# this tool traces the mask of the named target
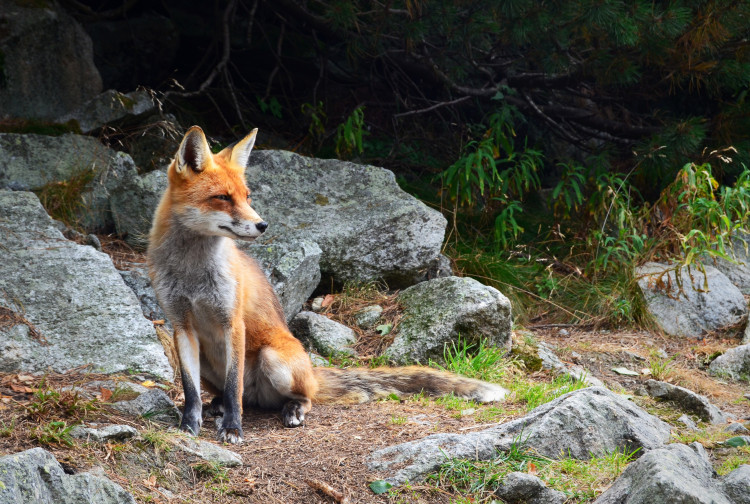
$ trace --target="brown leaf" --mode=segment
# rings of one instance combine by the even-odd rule
[[[331,294],[326,294],[321,304],[321,308],[326,308],[332,304],[335,299],[335,296]]]
[[[110,390],[102,387],[101,389],[100,387],[100,392],[101,400],[106,402],[107,401],[112,397],[113,392]]]
[[[17,385],[11,382],[10,386],[13,391],[21,393],[26,393],[30,394],[36,392],[36,389],[31,388],[23,385]]]

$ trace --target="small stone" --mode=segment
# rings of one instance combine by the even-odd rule
[[[129,401],[125,401],[115,402],[112,406],[119,411],[136,416],[145,416],[153,420],[171,423],[175,423],[179,416],[179,412],[172,401],[163,390],[157,388],[148,391]]]
[[[85,243],[90,246],[94,247],[97,251],[102,251],[102,245],[99,239],[96,235],[92,234],[87,234]]]
[[[206,461],[220,464],[227,467],[235,467],[243,465],[242,458],[239,454],[212,443],[195,438],[184,436],[180,436],[174,440],[174,445],[179,449],[183,451],[197,456]]]
[[[323,306],[322,306],[324,299],[323,297],[317,297],[313,299],[311,306],[312,311],[317,312],[319,312],[323,310]]]
[[[736,423],[731,423],[723,430],[726,432],[738,434],[746,434],[750,433],[750,431],[743,424],[735,422]]]
[[[505,475],[502,484],[496,491],[496,495],[505,501],[513,503],[519,502],[538,504],[561,504],[567,500],[566,495],[562,492],[548,488],[542,480],[535,476],[530,474],[518,472],[513,472]]]
[[[136,429],[127,425],[110,425],[99,429],[80,426],[76,427],[70,431],[70,435],[75,438],[95,442],[99,442],[120,441],[134,437],[139,433]]]
[[[678,421],[684,424],[686,428],[692,431],[697,431],[698,427],[696,423],[687,415],[683,414],[682,416],[678,418]]]
[[[379,321],[383,311],[382,307],[378,305],[370,305],[372,306],[367,306],[359,310],[353,315],[357,326],[363,329],[368,329],[374,326]]]
[[[558,334],[561,336],[567,336],[570,334],[568,330],[563,328],[558,331]]]
[[[691,412],[697,415],[703,420],[715,424],[722,424],[726,422],[728,417],[714,405],[709,402],[707,398],[688,389],[667,383],[655,380],[648,380],[645,384],[649,394],[653,397],[674,402],[684,410]]]
[[[304,311],[297,314],[290,323],[289,327],[293,334],[309,348],[324,356],[334,356],[340,354],[357,355],[351,347],[356,341],[356,336],[353,330],[320,314]]]

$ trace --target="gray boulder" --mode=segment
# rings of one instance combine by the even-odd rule
[[[442,264],[439,258],[446,222],[440,213],[429,208],[399,188],[392,173],[385,169],[334,160],[320,160],[307,158],[285,151],[255,151],[246,172],[253,199],[253,206],[269,224],[268,231],[254,243],[258,247],[284,243],[316,243],[321,249],[320,268],[323,275],[329,275],[339,282],[383,278],[394,287],[413,283],[435,264]],[[144,246],[154,211],[167,184],[165,171],[157,170],[125,181],[112,196],[112,208],[118,233],[134,246]]]
[[[170,423],[174,423],[180,418],[180,414],[174,403],[164,391],[158,388],[153,388],[131,400],[115,402],[112,407],[124,413],[134,416],[140,417],[144,416],[150,419]]]
[[[721,257],[716,257],[707,261],[725,274],[732,283],[739,288],[742,293],[747,295],[750,294],[750,234],[744,231],[739,231],[733,238],[731,242],[731,246],[726,249],[727,254],[734,262],[729,261]]]
[[[324,356],[335,356],[340,354],[357,355],[351,347],[356,341],[356,336],[353,330],[322,315],[307,311],[302,311],[293,318],[290,324],[290,328],[294,335],[311,349]]]
[[[105,125],[122,121],[127,118],[132,119],[153,111],[155,107],[148,93],[140,90],[127,93],[123,93],[113,90],[108,90],[87,101],[74,111],[59,118],[58,122],[65,123],[71,120],[76,120],[82,133],[88,133],[98,129]]]
[[[165,171],[155,170],[142,175],[130,171],[116,187],[112,188],[109,204],[117,233],[135,248],[145,250],[148,243],[148,237],[154,212],[167,185],[167,175]]]
[[[712,424],[725,424],[728,420],[727,416],[718,408],[714,405],[705,397],[685,388],[656,380],[651,379],[646,381],[645,388],[650,396],[661,399],[674,402],[681,408],[686,411],[697,415],[703,420]]]
[[[670,439],[670,426],[646,412],[623,397],[602,388],[595,387],[573,391],[538,407],[525,417],[481,431],[464,434],[435,434],[422,439],[388,447],[372,453],[367,464],[371,470],[391,472],[387,480],[395,484],[422,479],[426,473],[436,470],[448,457],[484,460],[495,457],[498,451],[509,451],[514,444],[521,443],[523,447],[532,449],[535,453],[552,458],[569,457],[586,460],[595,455],[610,453],[615,450],[638,451],[637,455],[660,447]]]
[[[127,425],[111,425],[100,428],[96,428],[80,426],[76,426],[70,431],[70,435],[74,438],[97,443],[116,441],[122,441],[137,436],[138,432],[135,428]]]
[[[513,472],[505,475],[502,484],[494,493],[504,501],[509,504],[563,504],[567,499],[566,495],[562,492],[548,488],[542,480],[535,476],[530,474],[518,472]]]
[[[118,271],[126,285],[131,288],[140,303],[143,315],[150,320],[165,320],[165,329],[171,331],[171,326],[159,304],[157,299],[148,274],[148,267],[144,264],[132,264],[129,270],[122,270]]]
[[[631,463],[613,485],[596,500],[594,504],[671,504],[675,503],[696,504],[729,504],[733,503],[722,491],[721,487],[714,478],[714,472],[703,447],[697,442],[690,446],[675,444],[647,453],[635,462]]]
[[[705,332],[740,323],[747,317],[747,304],[742,293],[721,271],[710,265],[705,266],[705,277],[697,267],[681,268],[679,285],[674,269],[665,264],[650,262],[636,269],[638,284],[644,295],[649,311],[662,330],[670,335],[698,337]]]
[[[110,192],[126,179],[137,174],[137,170],[131,158],[126,154],[117,152],[104,146],[95,138],[71,134],[53,137],[41,135],[0,133],[0,188],[10,188],[16,190],[41,190],[47,183],[67,182],[77,178],[90,180],[84,186],[81,195],[82,202],[76,213],[80,226],[90,231],[109,230],[114,227],[109,201]]]
[[[248,182],[253,192],[253,206],[269,224],[266,240],[285,235],[294,239],[315,241],[322,250],[321,271],[340,282],[351,280],[361,281],[384,278],[391,287],[410,285],[416,281],[439,255],[447,223],[444,217],[400,189],[392,172],[381,168],[339,161],[308,158],[286,151],[256,151],[250,158],[246,173]]]
[[[290,242],[276,241],[271,243],[261,244],[239,241],[238,246],[256,260],[266,275],[280,300],[286,318],[288,322],[297,314],[319,284],[321,277],[320,266],[321,250],[316,243],[308,241],[300,241]]]
[[[444,348],[447,343],[457,341],[459,337],[470,344],[485,339],[488,345],[509,350],[511,345],[511,308],[509,300],[497,290],[470,278],[446,277],[423,282],[402,291],[397,300],[403,305],[403,316],[393,343],[384,354],[391,360],[398,363],[420,362],[425,364],[430,359],[440,362],[444,361]]]
[[[712,361],[708,369],[709,373],[713,375],[726,377],[737,380],[750,381],[750,343],[730,349]]]
[[[58,372],[89,364],[98,372],[112,373],[135,369],[145,371],[168,380],[172,378],[172,371],[152,324],[144,318],[137,300],[115,269],[110,258],[92,247],[79,245],[65,239],[32,193],[0,190],[0,247],[3,251],[3,259],[0,263],[0,306],[16,314],[20,323],[9,329],[0,329],[0,370],[6,372],[20,371],[43,372],[50,370]]]
[[[727,475],[722,480],[722,485],[724,492],[733,504],[750,504],[750,465],[744,464],[739,467]]]
[[[34,448],[26,451],[0,457],[0,504],[40,504],[73,503],[100,504],[136,504],[134,498],[119,485],[104,477],[86,473],[68,475],[52,454],[41,448]]]
[[[55,2],[46,2],[39,4],[28,2],[5,1],[0,3],[0,54],[2,58],[0,69],[0,112],[3,116],[43,119],[54,119],[75,109],[102,90],[102,80],[94,64],[92,42],[82,27]]]

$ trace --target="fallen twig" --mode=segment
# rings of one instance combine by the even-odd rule
[[[344,492],[339,492],[330,485],[324,482],[318,480],[310,479],[306,479],[305,481],[310,487],[323,493],[331,497],[339,503],[342,504],[350,504],[349,498],[342,493]]]

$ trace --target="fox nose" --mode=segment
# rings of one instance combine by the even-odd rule
[[[268,225],[268,223],[264,221],[260,221],[262,222],[255,223],[255,225],[258,231],[262,233],[267,229]]]

